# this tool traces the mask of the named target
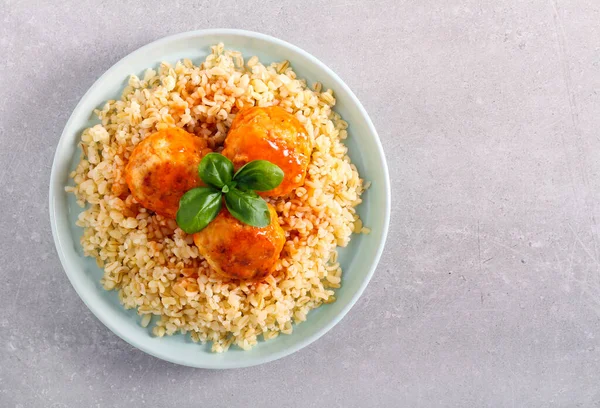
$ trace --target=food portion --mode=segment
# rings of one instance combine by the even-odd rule
[[[260,228],[250,226],[235,218],[225,207],[219,214],[208,226],[201,231],[193,235],[194,241],[198,248],[200,253],[213,268],[221,275],[229,279],[257,280],[264,279],[272,270],[274,265],[278,259],[285,242],[285,234],[279,223],[277,214],[273,206],[268,205],[270,216],[270,222],[268,226]]]
[[[131,154],[125,171],[127,184],[132,195],[143,207],[165,217],[175,218],[179,205],[179,201],[185,192],[202,184],[198,174],[198,166],[203,156],[210,151],[205,140],[178,128],[168,128],[159,131],[149,136],[136,145]]]
[[[261,159],[268,160],[281,168],[285,175],[282,183],[274,189],[261,193],[261,195],[275,197],[286,195],[298,187],[303,185],[312,150],[311,143],[304,126],[295,116],[278,106],[254,107],[241,110],[232,123],[224,145],[223,154],[232,161],[236,169],[251,161]]]
[[[264,65],[255,57],[245,60],[238,51],[225,51],[220,43],[198,66],[188,60],[147,70],[143,77],[132,76],[120,99],[108,101],[103,108],[95,111],[101,123],[84,130],[81,137],[82,157],[72,176],[74,184],[65,189],[75,194],[82,209],[76,224],[83,228],[81,242],[84,254],[93,257],[104,272],[101,282],[105,290],[115,290],[125,308],[137,310],[143,327],[149,326],[153,315],[152,334],[158,337],[184,332],[197,342],[210,342],[214,352],[223,352],[233,345],[248,350],[261,341],[292,333],[294,325],[310,319],[309,311],[335,301],[335,290],[342,285],[342,270],[337,260],[337,247],[347,245],[353,233],[367,233],[356,211],[365,187],[346,150],[347,123],[332,109],[336,102],[332,92],[318,83],[311,87],[296,75],[287,61]]]

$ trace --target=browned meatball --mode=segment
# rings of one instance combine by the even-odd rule
[[[279,166],[284,171],[284,178],[281,184],[273,190],[260,193],[261,195],[274,197],[285,195],[303,184],[312,151],[312,146],[304,126],[297,118],[280,107],[274,106],[270,107],[254,107],[241,110],[237,115],[232,124],[224,144],[224,149],[222,153],[232,161],[236,170],[248,162],[261,159],[269,161]]]
[[[264,278],[270,273],[282,250],[285,242],[285,234],[278,221],[277,213],[272,206],[268,205],[271,217],[270,226],[259,228],[245,224],[233,217],[225,207],[221,211],[213,221],[201,231],[193,235],[193,239],[201,254],[207,261],[211,267],[217,271],[222,276],[234,279],[251,280],[258,280]]]
[[[168,218],[175,218],[177,213],[181,196],[189,190],[202,184],[198,174],[198,165],[204,155],[211,151],[204,140],[178,128],[169,128],[152,134],[138,144],[132,152],[126,167],[126,182],[134,198],[144,207]]]

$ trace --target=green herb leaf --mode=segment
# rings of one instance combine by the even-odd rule
[[[218,153],[209,153],[202,158],[198,168],[198,173],[203,182],[210,186],[220,189],[231,182],[234,169],[232,162],[224,156]]]
[[[176,221],[179,227],[188,234],[192,234],[200,231],[206,227],[217,215],[221,208],[221,191],[208,187],[199,187],[188,191],[181,198],[179,204],[179,209],[176,216]]]
[[[266,191],[271,190],[280,185],[284,177],[284,173],[280,167],[266,160],[255,160],[248,163],[239,169],[233,178],[241,189],[247,189],[259,191]]]
[[[200,231],[208,225],[218,214],[221,208],[223,194],[229,212],[237,219],[246,224],[256,227],[265,227],[269,225],[271,220],[268,204],[254,191],[266,191],[274,189],[282,182],[284,175],[283,171],[278,166],[265,160],[256,160],[246,164],[234,175],[234,168],[232,162],[224,156],[218,153],[208,153],[201,161],[198,167],[198,173],[201,179],[208,187],[195,188],[187,192],[180,200],[176,220],[180,228],[188,234],[192,234]]]
[[[256,227],[267,227],[270,223],[270,213],[266,202],[254,192],[243,192],[233,187],[225,196],[225,200],[227,208],[232,215],[243,223]]]

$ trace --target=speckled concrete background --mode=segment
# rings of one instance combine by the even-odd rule
[[[598,232],[600,185],[600,4],[595,0],[450,0],[365,2],[348,0],[289,2],[268,0],[252,5],[230,1],[145,1],[132,8],[123,1],[57,1],[54,5],[30,1],[0,1],[0,300],[0,407],[122,407],[147,406],[276,407],[585,407],[600,406],[600,255]],[[286,359],[255,368],[217,372],[180,367],[150,357],[121,341],[92,316],[70,286],[55,252],[48,221],[47,188],[54,149],[71,110],[90,85],[117,60],[142,45],[171,33],[210,27],[231,27],[261,31],[294,43],[320,58],[346,81],[369,111],[388,154],[393,190],[393,211],[387,248],[372,283],[349,315],[320,341]]]

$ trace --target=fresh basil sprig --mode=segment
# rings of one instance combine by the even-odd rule
[[[199,187],[188,191],[181,197],[179,205],[179,209],[176,215],[176,221],[179,227],[187,233],[194,233],[199,231],[206,227],[218,214],[221,208],[221,191],[215,189],[210,187]]]
[[[239,169],[234,178],[237,182],[239,187],[242,188],[259,191],[267,191],[279,186],[283,179],[284,174],[281,168],[266,160],[256,160],[248,163]]]
[[[270,223],[270,213],[266,202],[259,196],[255,193],[250,191],[245,192],[233,187],[225,196],[225,203],[230,213],[236,218],[246,224],[258,227],[267,227]]]
[[[208,153],[201,161],[198,168],[199,175],[203,182],[209,185],[220,189],[229,184],[232,180],[234,168],[232,162],[224,156],[218,153]]]
[[[223,155],[216,153],[208,153],[201,161],[198,167],[199,178],[208,186],[195,188],[185,193],[180,200],[176,220],[180,228],[188,234],[192,234],[200,231],[208,225],[218,214],[221,208],[223,195],[228,210],[237,219],[246,224],[256,227],[267,227],[270,223],[270,214],[267,204],[255,191],[266,191],[274,189],[282,182],[284,175],[283,171],[277,165],[265,160],[257,160],[247,163],[234,174],[234,168],[232,162]]]

